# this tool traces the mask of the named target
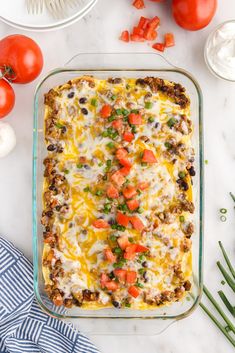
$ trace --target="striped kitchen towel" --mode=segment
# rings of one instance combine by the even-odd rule
[[[74,352],[87,353],[98,353],[99,351],[89,340],[89,339],[75,329],[71,324],[67,324],[60,320],[50,317],[41,310],[34,297],[33,286],[33,274],[32,265],[19,250],[14,247],[10,242],[0,237],[0,353],[6,352],[13,353],[35,353],[39,352],[48,353],[70,353]]]

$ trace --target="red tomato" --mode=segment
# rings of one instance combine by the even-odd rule
[[[112,107],[110,105],[106,104],[101,108],[100,114],[102,118],[107,118],[111,115],[112,109]]]
[[[119,247],[123,250],[125,250],[128,245],[129,247],[130,243],[127,236],[125,235],[120,237],[117,239],[117,240]]]
[[[144,0],[134,0],[133,4],[132,5],[138,9],[142,9],[145,8]]]
[[[132,167],[124,167],[122,168],[118,171],[122,174],[121,175],[125,176],[129,175],[131,168]]]
[[[136,282],[137,276],[137,275],[136,271],[127,271],[126,274],[126,281],[128,284],[132,284]]]
[[[140,290],[135,286],[130,286],[128,290],[128,293],[135,298],[137,298],[139,295],[140,294]]]
[[[2,118],[9,114],[12,109],[13,109],[15,102],[15,96],[14,91],[10,84],[5,80],[4,79],[0,79],[0,118]]]
[[[142,16],[141,16],[138,24],[138,28],[143,29],[145,29],[150,20],[149,19]]]
[[[134,199],[135,200],[130,200],[126,202],[128,207],[130,211],[132,211],[136,210],[139,206],[139,201]]]
[[[137,187],[138,189],[143,190],[149,187],[149,182],[140,182]]]
[[[199,30],[207,26],[211,21],[216,11],[217,5],[217,0],[173,0],[172,5],[173,14],[174,18],[178,25],[185,29],[193,31]]]
[[[134,134],[130,132],[124,132],[123,137],[123,139],[127,142],[131,142],[134,138]]]
[[[120,37],[118,38],[121,40],[125,42],[129,42],[129,32],[126,30],[122,32]]]
[[[130,186],[129,186],[124,189],[123,190],[123,194],[125,198],[129,199],[133,197],[137,194],[137,192],[135,188],[136,187]]]
[[[112,173],[111,179],[119,188],[123,183],[124,185],[125,179],[122,173],[119,170],[117,171],[113,174]]]
[[[107,274],[103,273],[102,272],[100,280],[101,286],[103,289],[105,287],[105,283],[109,281],[110,279]]]
[[[171,47],[175,45],[174,34],[172,33],[166,33],[165,36],[165,47]]]
[[[114,281],[109,281],[105,283],[105,287],[110,291],[116,291],[119,287],[118,283]]]
[[[119,197],[119,193],[117,189],[112,185],[110,185],[107,189],[107,196],[112,199],[117,198]]]
[[[154,154],[151,150],[145,149],[143,152],[142,162],[149,163],[156,163],[157,161],[157,160]]]
[[[152,45],[152,48],[159,51],[164,52],[165,48],[165,44],[163,43],[156,43]]]
[[[117,259],[116,255],[113,254],[111,249],[109,248],[108,248],[104,250],[104,256],[107,261],[111,263],[115,263]]]
[[[17,34],[6,37],[0,41],[0,66],[3,74],[7,78],[15,83],[27,83],[33,81],[40,73],[42,69],[43,65],[43,58],[41,50],[35,41],[30,38],[26,36]]]
[[[126,247],[124,255],[124,259],[129,260],[133,260],[135,258],[136,254],[136,244],[130,244],[130,245]]]
[[[131,216],[133,217],[129,217],[131,218],[129,219],[132,225],[135,230],[142,231],[144,229],[144,225],[140,219],[136,216]]]
[[[91,224],[96,228],[101,229],[109,228],[110,227],[109,225],[105,220],[101,219],[98,219],[96,220]]]
[[[119,162],[122,166],[127,167],[132,167],[132,165],[130,161],[129,162],[128,158],[121,158],[123,159],[119,159]]]
[[[141,125],[142,123],[142,118],[140,114],[131,113],[128,118],[130,124],[135,125]]]
[[[119,281],[124,283],[126,279],[126,270],[122,269],[116,269],[112,272],[114,272],[115,277],[117,277]]]
[[[137,254],[138,253],[147,252],[149,251],[149,248],[139,244],[137,244],[136,249]]]
[[[129,222],[129,217],[124,214],[120,212],[117,212],[117,214],[116,219],[118,224],[122,226],[127,227]]]
[[[121,159],[125,158],[128,154],[127,150],[124,148],[121,148],[117,149],[116,153],[116,157],[117,159]]]
[[[112,127],[117,130],[121,128],[122,128],[123,124],[122,120],[120,119],[116,120],[112,122]]]
[[[130,36],[130,40],[136,42],[144,42],[145,40],[141,35],[135,34],[131,34]]]

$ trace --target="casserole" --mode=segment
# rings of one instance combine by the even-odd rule
[[[179,319],[186,316],[195,309],[200,299],[202,284],[202,255],[203,221],[203,151],[202,136],[201,95],[199,86],[196,82],[189,74],[182,70],[171,67],[167,64],[162,64],[162,58],[155,54],[91,54],[89,55],[81,55],[78,59],[82,58],[86,64],[77,63],[75,68],[67,68],[56,70],[49,74],[42,82],[37,89],[35,96],[34,139],[34,160],[33,165],[34,169],[33,178],[33,215],[34,259],[34,276],[35,294],[41,306],[51,314],[60,317],[83,318],[134,318],[139,319],[143,318],[148,319]],[[44,114],[43,97],[46,92],[53,87],[62,84],[70,79],[85,75],[92,75],[99,79],[115,77],[142,78],[148,76],[159,77],[171,81],[178,82],[184,86],[190,97],[191,103],[191,117],[194,126],[193,143],[195,151],[195,167],[197,174],[194,180],[195,226],[195,233],[192,239],[192,247],[193,257],[192,262],[193,280],[191,294],[191,299],[186,298],[181,302],[176,302],[172,305],[168,307],[155,307],[151,310],[117,310],[109,308],[104,310],[97,311],[93,310],[83,310],[80,308],[69,308],[64,311],[60,308],[55,307],[46,297],[44,289],[44,283],[42,271],[42,253],[43,249],[42,228],[40,222],[42,206],[43,160],[47,153],[44,143],[43,128],[43,118]],[[128,69],[127,58],[131,56],[131,60]],[[96,68],[94,62],[97,64]]]

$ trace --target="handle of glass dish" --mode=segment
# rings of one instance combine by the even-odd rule
[[[160,54],[156,53],[145,53],[147,52],[133,53],[134,52],[126,53],[111,53],[79,53],[75,55],[66,63],[65,62],[65,67],[77,69],[90,70],[103,70],[111,69],[128,70],[138,70],[143,69],[147,70],[160,69],[165,70],[169,69],[176,68],[166,57]]]

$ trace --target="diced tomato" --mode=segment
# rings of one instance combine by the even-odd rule
[[[119,159],[125,158],[128,154],[127,150],[124,148],[120,148],[116,150],[116,158]]]
[[[126,202],[128,207],[130,211],[132,211],[136,210],[139,206],[139,201],[137,200],[129,200]]]
[[[116,219],[118,224],[123,226],[126,227],[128,226],[129,221],[129,217],[124,214],[120,212],[117,212],[117,214]]]
[[[149,186],[149,182],[140,182],[137,187],[137,189],[144,190],[148,188]]]
[[[92,225],[96,228],[100,229],[105,228],[103,229],[108,228],[111,226],[105,221],[106,220],[101,219],[96,219],[98,220],[93,221]]]
[[[123,194],[125,198],[129,199],[133,197],[137,194],[136,188],[132,186],[129,186],[124,189],[123,190]]]
[[[164,52],[165,48],[165,44],[163,43],[156,43],[152,45],[152,48],[159,51]]]
[[[117,171],[113,174],[112,173],[111,180],[119,187],[123,185],[125,181],[125,179],[122,173],[119,170]]]
[[[136,216],[131,216],[133,217],[129,217],[129,219],[134,229],[139,230],[137,231],[142,231],[144,228],[145,227],[141,220]]]
[[[133,27],[133,33],[132,34],[141,36],[142,37],[144,33],[144,30],[138,27]]]
[[[165,47],[171,47],[175,45],[174,34],[172,33],[166,33],[165,36]]]
[[[129,175],[131,168],[132,167],[124,167],[120,169],[120,173],[124,176],[125,176]]]
[[[132,167],[132,163],[126,158],[123,158],[119,159],[119,162],[122,166],[127,167]]]
[[[112,127],[117,130],[118,129],[120,129],[123,125],[123,123],[121,119],[119,119],[112,122]]]
[[[110,198],[115,199],[113,198],[117,198],[119,197],[119,193],[117,189],[116,189],[112,184],[108,186],[107,191],[107,196]]]
[[[109,281],[110,279],[107,274],[103,273],[101,275],[100,284],[101,282],[101,287],[104,288],[105,287],[105,283]]]
[[[102,118],[107,118],[111,115],[112,109],[112,107],[110,105],[106,104],[101,108],[100,114]]]
[[[116,255],[113,254],[111,249],[109,248],[105,249],[104,250],[104,256],[107,261],[111,263],[117,262],[116,261],[117,259]]]
[[[147,40],[152,41],[156,39],[157,38],[157,34],[156,30],[151,28],[152,27],[147,27],[144,31],[143,37]]]
[[[130,286],[128,290],[128,292],[132,297],[136,298],[140,295],[140,291],[139,288],[138,288],[135,286]]]
[[[127,271],[126,274],[126,283],[131,284],[135,283],[137,278],[137,274],[136,271]]]
[[[124,140],[128,142],[131,142],[134,138],[134,134],[130,132],[124,132],[123,137]]]
[[[154,154],[151,150],[145,149],[143,152],[142,162],[149,163],[156,163],[157,161],[156,156],[155,158]]]
[[[128,118],[130,124],[135,125],[141,125],[142,123],[142,116],[139,114],[131,113]]]
[[[121,40],[125,42],[129,42],[129,32],[126,30],[122,32],[119,38]]]
[[[149,248],[139,244],[136,244],[136,251],[137,253],[148,252],[149,250]]]
[[[158,16],[153,17],[149,22],[148,25],[149,28],[156,29],[159,24],[160,24],[160,20]]]
[[[133,260],[135,258],[136,252],[136,244],[130,244],[130,245],[126,247],[125,252],[123,256],[124,256],[124,259],[129,260]]]
[[[138,28],[143,29],[145,29],[148,23],[149,23],[149,19],[142,16],[141,16],[138,24]]]
[[[130,34],[130,40],[134,42],[143,42],[146,40],[143,38],[144,37],[137,34],[132,34],[134,33]]]
[[[112,272],[114,272],[115,277],[117,277],[119,281],[124,283],[126,280],[126,273],[127,271],[123,269],[116,269]]]
[[[141,9],[145,8],[144,0],[133,0],[135,1],[131,4],[135,7],[137,8],[135,9]]]
[[[117,240],[119,247],[123,250],[125,250],[127,247],[128,245],[129,247],[130,243],[128,239],[128,236],[124,235],[124,236],[119,237]]]
[[[109,281],[105,283],[105,287],[110,291],[115,291],[119,288],[119,284],[117,282],[113,281]]]

